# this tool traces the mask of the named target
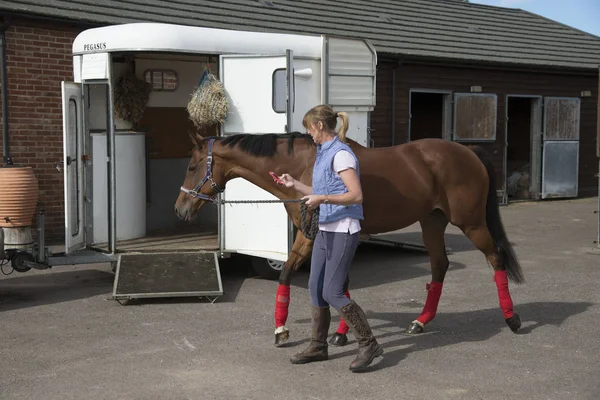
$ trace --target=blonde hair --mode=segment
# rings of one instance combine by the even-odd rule
[[[335,112],[331,106],[327,105],[318,105],[309,110],[305,115],[303,119],[303,126],[308,129],[310,127],[317,124],[319,121],[323,123],[325,129],[334,134],[337,124],[337,118],[340,118],[340,127],[337,136],[341,142],[345,142],[349,124],[349,118],[347,112]]]

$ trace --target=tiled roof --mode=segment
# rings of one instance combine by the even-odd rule
[[[374,44],[378,53],[414,57],[555,67],[597,69],[600,62],[600,38],[523,10],[480,5],[458,0],[252,0],[211,0],[205,1],[183,0],[129,0],[0,0],[0,10],[69,19],[102,24],[115,24],[133,22],[158,22],[240,30],[333,35],[366,38]]]

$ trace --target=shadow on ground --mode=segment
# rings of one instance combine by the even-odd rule
[[[106,270],[92,269],[61,271],[37,274],[27,272],[22,274],[15,272],[14,276],[0,280],[0,312],[83,299],[111,293],[114,276],[107,267]]]
[[[56,270],[43,273],[29,272],[22,274],[16,272],[11,276],[0,280],[0,312],[5,311],[76,300],[102,295],[112,299],[114,275],[107,266],[95,268],[87,267],[75,270],[61,271],[59,266]],[[429,256],[422,252],[377,245],[365,244],[360,246],[355,256],[350,275],[350,290],[372,287],[387,283],[403,281],[430,275]],[[248,257],[234,255],[230,258],[219,260],[224,294],[216,300],[220,303],[235,302],[239,291],[246,279],[258,278],[253,270]],[[136,299],[121,303],[125,305],[196,303],[209,301],[205,298],[201,299],[194,297],[173,297],[169,298]],[[309,268],[305,267],[297,271],[292,281],[293,286],[307,288]],[[451,262],[449,271],[466,268],[463,264]],[[274,288],[278,283],[274,281]]]
[[[461,233],[446,232],[444,236],[446,248],[450,251],[450,254],[468,251],[477,250],[473,243],[463,234]],[[374,236],[375,239],[380,238],[386,240],[390,240],[398,242],[416,245],[424,247],[421,230],[416,231],[404,232],[397,232]]]
[[[434,320],[427,327],[424,334],[412,336],[400,332],[417,316],[413,313],[381,313],[365,309],[365,313],[384,348],[384,355],[364,372],[380,370],[397,365],[401,362],[412,352],[433,350],[448,346],[464,343],[485,341],[499,334],[509,330],[498,308],[487,309],[455,313],[439,313]],[[518,305],[516,310],[521,317],[523,326],[516,336],[527,335],[544,326],[559,326],[572,317],[587,311],[594,303],[584,302],[533,302]],[[346,357],[352,360],[356,354],[357,345],[350,331],[348,343],[341,352],[330,352],[330,359]],[[290,346],[304,344],[309,339],[303,339],[290,344]],[[337,325],[332,321],[331,334]],[[296,321],[307,323],[308,319]]]
[[[359,247],[350,270],[350,291],[360,289],[378,286],[383,284],[399,282],[425,277],[430,277],[431,273],[429,256],[421,252],[377,245],[365,244]],[[310,267],[302,267],[292,278],[292,286],[307,289]],[[450,260],[449,273],[466,268],[464,264]],[[482,255],[482,263],[485,260]]]
[[[101,296],[112,300],[113,289],[115,274],[111,272],[108,266],[102,266],[95,269],[88,267],[76,270],[60,271],[59,267],[54,271],[50,271],[43,273],[28,272],[23,274],[15,272],[10,276],[0,280],[0,312],[52,304]],[[221,261],[223,271],[222,279],[224,295],[218,298],[217,302],[234,302],[245,279],[254,276],[250,264],[243,258],[231,257],[233,258]],[[127,306],[149,304],[176,304],[207,302],[207,298],[187,297],[136,299],[121,303]]]

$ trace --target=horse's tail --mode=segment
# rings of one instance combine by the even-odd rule
[[[523,273],[519,262],[511,244],[508,239],[501,219],[496,190],[496,176],[492,162],[484,149],[479,146],[469,146],[475,153],[484,165],[487,171],[489,184],[486,207],[486,221],[488,229],[496,245],[499,249],[507,271],[507,275],[510,280],[516,283],[524,283],[524,278]]]

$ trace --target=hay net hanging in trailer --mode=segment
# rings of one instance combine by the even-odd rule
[[[114,93],[114,110],[117,117],[130,122],[135,125],[142,117],[146,109],[152,89],[152,86],[144,80],[138,78],[130,68],[118,81],[115,86]]]
[[[188,104],[187,109],[191,120],[198,129],[205,129],[216,124],[222,124],[226,118],[229,106],[225,90],[221,82],[211,73],[209,69],[205,69],[198,86],[194,91]]]

